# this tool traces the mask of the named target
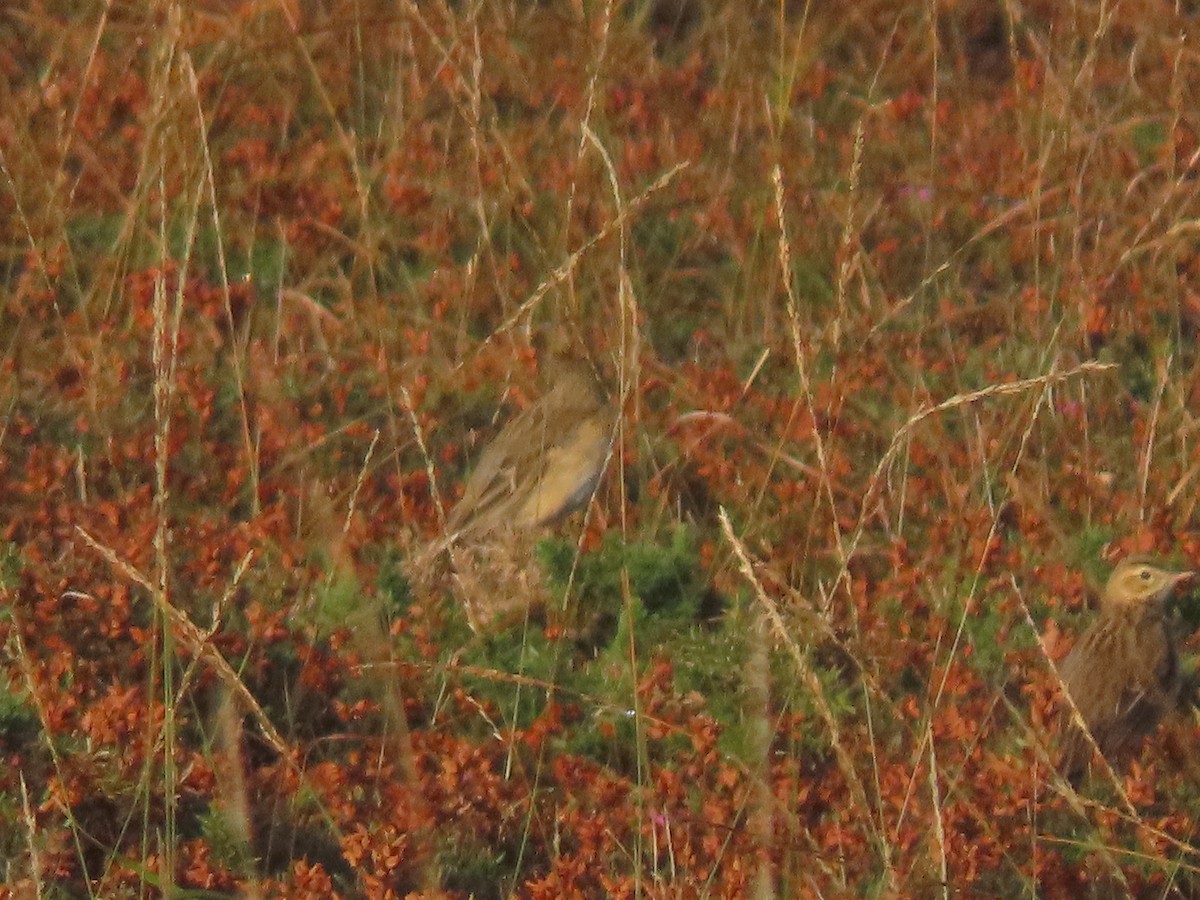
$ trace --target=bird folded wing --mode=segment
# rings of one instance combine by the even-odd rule
[[[602,472],[609,445],[609,436],[606,424],[597,416],[582,421],[560,445],[548,447],[536,481],[514,513],[515,525],[539,525],[554,521],[581,507],[589,500]]]

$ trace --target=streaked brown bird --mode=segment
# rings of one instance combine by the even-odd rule
[[[552,523],[587,504],[601,476],[611,445],[614,421],[610,411],[598,397],[590,378],[583,371],[565,370],[547,394],[507,424],[481,455],[478,463],[467,482],[462,497],[447,519],[447,540],[453,542],[465,537],[481,537],[499,528],[528,528]]]
[[[1192,576],[1190,571],[1170,571],[1138,557],[1123,559],[1113,571],[1102,593],[1099,618],[1083,633],[1060,668],[1060,676],[1097,747],[1112,764],[1119,764],[1136,749],[1140,739],[1155,728],[1162,716],[1177,704],[1182,687],[1175,644],[1165,609],[1165,601],[1175,587]],[[1068,706],[1062,719],[1063,747],[1061,771],[1076,786],[1091,765],[1093,747]]]

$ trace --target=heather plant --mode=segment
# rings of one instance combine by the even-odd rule
[[[13,896],[1034,896],[1189,894],[1196,892],[1195,594],[1182,587],[1164,610],[1181,658],[1180,702],[1109,771],[1072,783],[1060,776],[1062,664],[1097,617],[1097,594],[1119,558],[1150,553],[1188,570],[1200,563],[1197,439],[1196,72],[1191,5],[1003,3],[708,4],[687,0],[453,4],[346,2],[69,3],[23,0],[0,7],[0,237],[0,891]],[[570,482],[551,515],[528,515],[504,460],[533,460],[525,475],[559,471],[504,428],[537,419],[562,355],[585,367],[611,420],[604,471],[586,504]],[[451,539],[485,493],[504,495],[483,529]],[[499,438],[498,479],[471,478]]]

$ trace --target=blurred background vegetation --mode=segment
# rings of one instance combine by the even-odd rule
[[[1196,566],[1197,396],[1197,10],[1190,2],[703,3],[692,0],[401,3],[354,0],[207,0],[188,2],[20,0],[0,9],[0,616],[6,679],[0,698],[0,861],[12,896],[838,896],[1191,894],[1197,888],[1195,722],[1189,708],[1161,730],[1117,783],[1097,779],[1077,795],[1054,773],[1056,660],[1092,617],[1090,592],[1126,551]],[[452,576],[428,551],[486,440],[549,388],[549,346],[588,363],[620,416],[613,458],[592,506],[565,521]],[[471,588],[520,614],[484,635],[470,630],[461,594]]]

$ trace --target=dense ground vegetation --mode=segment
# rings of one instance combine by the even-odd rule
[[[1056,662],[1093,615],[1090,596],[1115,557],[1135,551],[1200,566],[1198,162],[1200,7],[1157,0],[702,3],[698,0],[403,2],[376,0],[19,0],[0,7],[0,749],[0,875],[10,896],[742,897],[1190,895],[1200,889],[1200,729],[1190,708],[1163,725],[1128,768],[1072,789],[1055,773]],[[453,578],[430,548],[480,448],[505,420],[544,393],[549,346],[587,360],[622,413],[612,462],[592,506],[522,544],[476,554]],[[468,627],[463,594],[526,610],[481,636]],[[1182,631],[1200,617],[1182,596]]]

